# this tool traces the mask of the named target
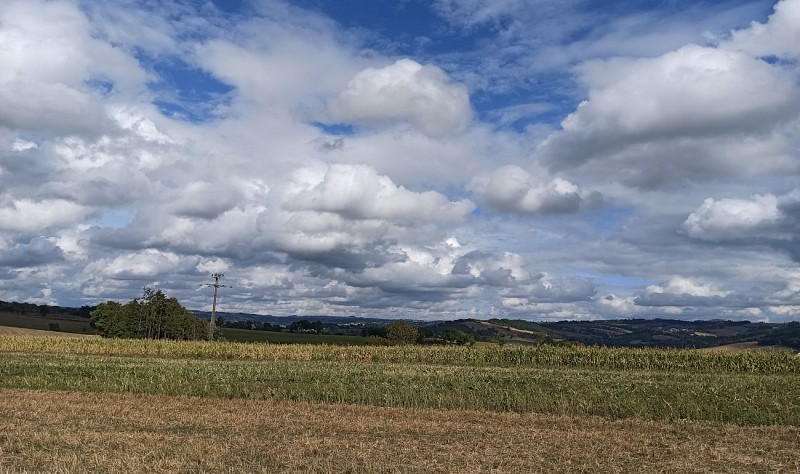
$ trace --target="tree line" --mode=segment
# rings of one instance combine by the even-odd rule
[[[91,326],[96,329],[101,336],[120,338],[166,339],[191,340],[205,339],[209,338],[209,324],[181,306],[177,299],[168,297],[160,290],[145,288],[141,298],[136,298],[124,305],[114,301],[110,301],[100,304],[91,313]]]
[[[91,311],[95,308],[92,306],[82,306],[78,308],[64,307],[49,305],[40,305],[32,303],[10,302],[0,300],[0,312],[27,315],[38,315],[42,316],[55,315],[66,315],[89,318]]]
[[[383,325],[372,324],[354,331],[350,326],[331,323],[324,323],[319,320],[312,321],[308,320],[295,321],[290,324],[283,326],[279,324],[246,320],[225,320],[218,318],[219,325],[224,328],[234,328],[263,331],[325,334],[358,335],[368,339],[368,343],[373,345],[440,344],[473,345],[476,341],[475,335],[460,330],[447,327],[443,328],[418,328],[405,321],[396,321]]]

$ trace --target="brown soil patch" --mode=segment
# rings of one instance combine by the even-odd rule
[[[112,394],[0,390],[0,472],[415,472],[730,472],[797,472],[800,468],[800,427],[743,427],[692,422],[668,423],[526,414],[397,409],[344,405]]]
[[[764,349],[764,346],[760,346],[757,342],[742,342],[740,343],[735,343],[699,349],[700,351],[709,352],[740,352],[744,351]]]

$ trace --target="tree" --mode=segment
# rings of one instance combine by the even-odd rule
[[[97,306],[91,313],[91,326],[97,330],[103,337],[130,338],[137,337],[134,328],[134,322],[130,316],[129,308],[113,301],[108,301]]]
[[[306,320],[302,320],[291,323],[288,328],[290,332],[314,332],[320,335],[324,330],[324,324],[318,320],[313,322]]]
[[[400,345],[415,344],[419,336],[419,332],[417,328],[404,321],[395,321],[386,325],[386,338],[390,343]]]
[[[160,290],[156,291],[149,288],[145,288],[141,299],[135,299],[124,305],[117,302],[111,301],[98,305],[91,313],[91,324],[103,337],[128,338],[171,339],[204,339],[207,335],[207,324],[180,305],[176,298],[169,298]]]
[[[460,345],[471,345],[475,344],[476,340],[474,335],[463,332],[465,331],[454,329],[456,330],[447,330],[442,334],[442,338],[448,343]]]

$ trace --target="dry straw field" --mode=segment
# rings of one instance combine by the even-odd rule
[[[37,337],[52,338],[56,337],[61,338],[84,338],[97,339],[97,336],[83,334],[63,332],[57,332],[46,330],[23,328],[4,326],[0,326],[0,337],[5,336],[20,336]]]
[[[350,347],[68,339],[0,336],[0,472],[417,472],[797,472],[800,468],[800,359],[784,353],[702,353],[694,351],[620,350],[574,347]]]

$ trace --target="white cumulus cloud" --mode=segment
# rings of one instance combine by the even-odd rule
[[[607,176],[633,186],[644,188],[670,186],[690,180],[703,180],[720,176],[736,176],[798,171],[797,162],[789,158],[799,137],[795,123],[800,109],[800,90],[792,69],[763,60],[766,51],[756,55],[742,47],[732,47],[730,43],[723,42],[716,46],[687,45],[657,57],[633,58],[623,57],[587,61],[576,69],[587,90],[587,97],[538,148],[537,156],[553,169],[563,170],[578,168],[588,176]],[[767,25],[771,30],[782,16],[775,14]]]
[[[124,254],[113,258],[94,261],[87,265],[84,272],[94,275],[101,275],[113,279],[129,280],[155,279],[163,275],[178,271],[183,267],[190,269],[195,268],[198,263],[193,257],[187,263],[181,256],[171,252],[166,252],[154,249],[145,249],[134,253]]]
[[[775,195],[768,194],[766,195],[756,195],[749,199],[721,199],[707,198],[697,210],[691,213],[683,223],[683,227],[690,236],[705,240],[719,240],[733,237],[742,238],[750,235],[752,230],[761,230],[765,227],[775,223],[783,217],[778,205],[778,200]]]
[[[549,179],[537,177],[525,170],[515,165],[508,165],[497,169],[488,174],[474,178],[471,184],[471,189],[483,198],[487,203],[501,211],[524,214],[543,213],[564,213],[577,211],[588,203],[595,204],[601,199],[598,193],[587,195],[574,184],[562,178]]]
[[[720,290],[710,284],[697,279],[678,276],[674,276],[661,285],[647,285],[646,292],[650,294],[656,293],[661,294],[682,295],[686,295],[698,297],[709,297],[716,296],[723,297],[728,295],[732,292]]]
[[[81,221],[90,213],[89,209],[69,201],[58,199],[51,199],[38,201],[24,199],[3,203],[0,195],[0,230],[19,231],[23,232],[40,231],[49,228],[56,228],[75,224]]]
[[[780,0],[774,7],[774,12],[765,23],[753,22],[750,27],[744,30],[733,32],[733,36],[727,47],[746,51],[757,56],[764,56],[775,55],[789,59],[800,57],[800,1],[794,0]]]
[[[139,92],[148,76],[130,56],[106,43],[91,37],[89,21],[81,10],[71,2],[11,1],[0,4],[0,125],[37,131],[44,131],[60,134],[92,134],[111,127],[104,105],[97,94],[87,84],[93,81],[104,81],[112,87],[115,94],[129,94]]]
[[[298,182],[292,198],[286,202],[284,207],[290,210],[309,210],[336,214],[347,219],[375,219],[386,220],[406,225],[412,225],[416,223],[458,221],[464,219],[474,208],[474,204],[468,200],[451,201],[444,195],[435,191],[414,192],[396,184],[388,177],[377,173],[373,168],[363,165],[352,165],[338,164],[315,170],[307,169],[297,173],[305,176],[304,182]]]
[[[422,65],[410,59],[402,59],[384,68],[367,68],[357,74],[349,83],[346,90],[328,104],[328,112],[331,120],[364,125],[406,122],[425,134],[436,138],[464,131],[472,119],[472,111],[466,87],[451,82],[445,72],[433,65]]]

